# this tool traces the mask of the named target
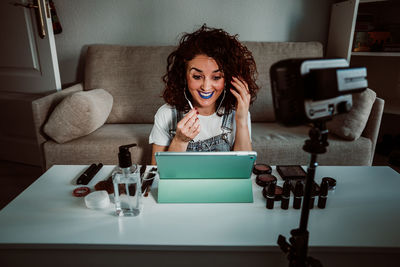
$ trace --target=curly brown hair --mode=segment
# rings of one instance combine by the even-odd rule
[[[218,65],[219,68],[223,71],[226,85],[226,95],[221,106],[225,107],[225,112],[230,113],[236,104],[236,98],[230,91],[232,77],[238,77],[247,82],[251,96],[251,104],[255,101],[259,88],[255,81],[258,75],[255,62],[251,52],[237,40],[238,35],[230,35],[222,29],[211,28],[204,25],[192,33],[185,33],[181,38],[178,47],[167,57],[167,72],[163,77],[165,88],[162,96],[167,103],[175,107],[180,111],[186,111],[190,109],[183,93],[187,86],[186,77],[187,63],[197,55],[204,54],[214,59]],[[222,98],[222,94],[217,101],[218,105]],[[191,97],[187,90],[186,95]]]

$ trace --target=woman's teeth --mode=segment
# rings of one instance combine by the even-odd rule
[[[201,91],[198,92],[200,97],[204,99],[208,99],[212,97],[215,91],[209,92],[199,92]]]

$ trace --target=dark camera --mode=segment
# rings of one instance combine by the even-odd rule
[[[348,62],[344,59],[326,59],[310,58],[308,59],[289,59],[280,61],[272,65],[270,71],[272,93],[276,118],[280,122],[289,126],[293,126],[320,120],[328,120],[337,114],[347,112],[352,108],[352,93],[364,91],[367,87],[367,72],[365,67],[349,68]]]

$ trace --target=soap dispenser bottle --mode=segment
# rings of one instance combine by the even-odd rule
[[[112,174],[112,177],[114,189],[114,198],[116,210],[116,215],[121,216],[136,216],[140,214],[142,208],[141,191],[141,183],[140,176],[137,164],[132,164],[131,158],[131,154],[128,149],[137,145],[135,144],[130,144],[128,145],[124,145],[119,147],[119,152],[118,156],[119,160],[119,164],[116,168]]]

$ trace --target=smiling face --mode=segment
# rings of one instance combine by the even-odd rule
[[[188,89],[193,99],[194,105],[202,115],[209,115],[215,112],[217,100],[223,91],[225,81],[223,73],[219,68],[218,65],[214,59],[205,55],[198,55],[188,62],[186,74]]]

